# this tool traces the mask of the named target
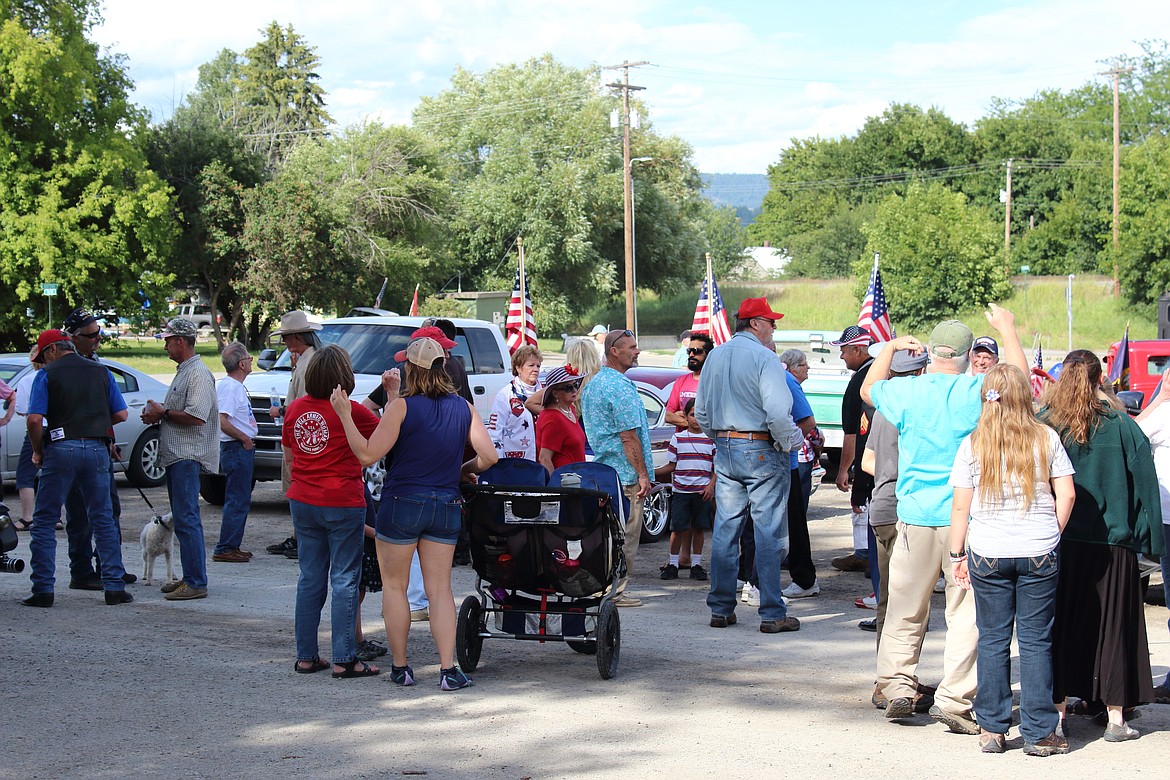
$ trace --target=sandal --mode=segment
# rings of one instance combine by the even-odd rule
[[[344,670],[340,672],[334,671],[331,676],[336,679],[343,679],[373,676],[380,674],[380,669],[370,666],[365,662],[356,659],[346,663],[339,663],[335,664]]]
[[[294,665],[294,672],[301,674],[310,674],[318,672],[330,667],[330,664],[325,663],[318,657],[305,661],[296,661]],[[305,663],[311,664],[305,667],[300,664]]]
[[[32,522],[21,518],[13,518],[11,522],[13,526],[17,531],[24,532],[30,531],[32,526]]]

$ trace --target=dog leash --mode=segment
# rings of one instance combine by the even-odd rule
[[[118,453],[118,447],[115,445],[111,447],[111,453],[118,464],[122,467],[123,473],[128,475],[128,469]],[[151,502],[139,486],[135,484],[128,478],[139,493],[148,507],[157,515],[157,511]]]

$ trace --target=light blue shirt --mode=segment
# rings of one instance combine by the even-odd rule
[[[645,408],[632,381],[616,370],[606,366],[588,382],[583,391],[581,399],[582,416],[585,423],[585,431],[596,460],[615,469],[623,486],[638,483],[637,473],[625,454],[620,433],[637,429],[647,476],[652,478],[653,470],[648,418]]]
[[[870,390],[876,409],[899,430],[899,468],[896,489],[898,519],[910,525],[932,527],[949,527],[953,491],[948,482],[962,440],[975,429],[981,412],[983,375],[974,376],[928,373],[912,381],[878,380]]]
[[[809,417],[813,416],[813,411],[805,396],[798,380],[789,372],[785,370],[785,377],[788,389],[792,396],[793,402],[790,416],[794,423]],[[798,469],[800,447],[793,447],[790,452],[790,462],[792,470]]]
[[[792,419],[793,398],[788,388],[786,372],[776,354],[767,348],[749,331],[736,332],[731,340],[718,347],[708,355],[701,374],[695,405],[696,417],[705,434],[713,440],[717,431],[771,432],[776,449],[786,452],[791,450],[795,426]]]

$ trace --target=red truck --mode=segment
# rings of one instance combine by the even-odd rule
[[[1170,338],[1160,340],[1143,340],[1129,341],[1128,347],[1129,357],[1129,368],[1128,379],[1120,389],[1140,392],[1142,396],[1141,408],[1147,406],[1170,363]],[[1108,374],[1120,347],[1120,341],[1110,346],[1105,358],[1105,369]]]

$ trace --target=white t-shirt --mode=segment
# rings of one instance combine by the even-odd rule
[[[1023,491],[1019,485],[1013,484],[1007,499],[986,505],[982,503],[979,490],[980,472],[978,463],[974,461],[970,435],[962,440],[951,474],[950,485],[956,488],[970,488],[974,490],[969,520],[968,547],[979,556],[995,558],[1019,558],[1046,554],[1056,548],[1060,540],[1060,530],[1055,511],[1055,502],[1049,484],[1037,470],[1034,501],[1025,511]],[[1047,428],[1049,453],[1048,473],[1050,478],[1069,476],[1076,473],[1057,433]]]
[[[218,412],[227,415],[232,426],[254,438],[259,430],[244,385],[233,377],[227,376],[217,382],[216,389]],[[236,440],[221,429],[219,435],[220,442],[228,442]]]
[[[1170,403],[1162,403],[1145,419],[1137,423],[1150,441],[1153,459],[1158,479],[1163,522],[1170,525]]]
[[[37,371],[33,370],[25,374],[17,384],[12,388],[17,392],[15,413],[25,417],[28,413],[31,391],[33,381],[36,377]]]

